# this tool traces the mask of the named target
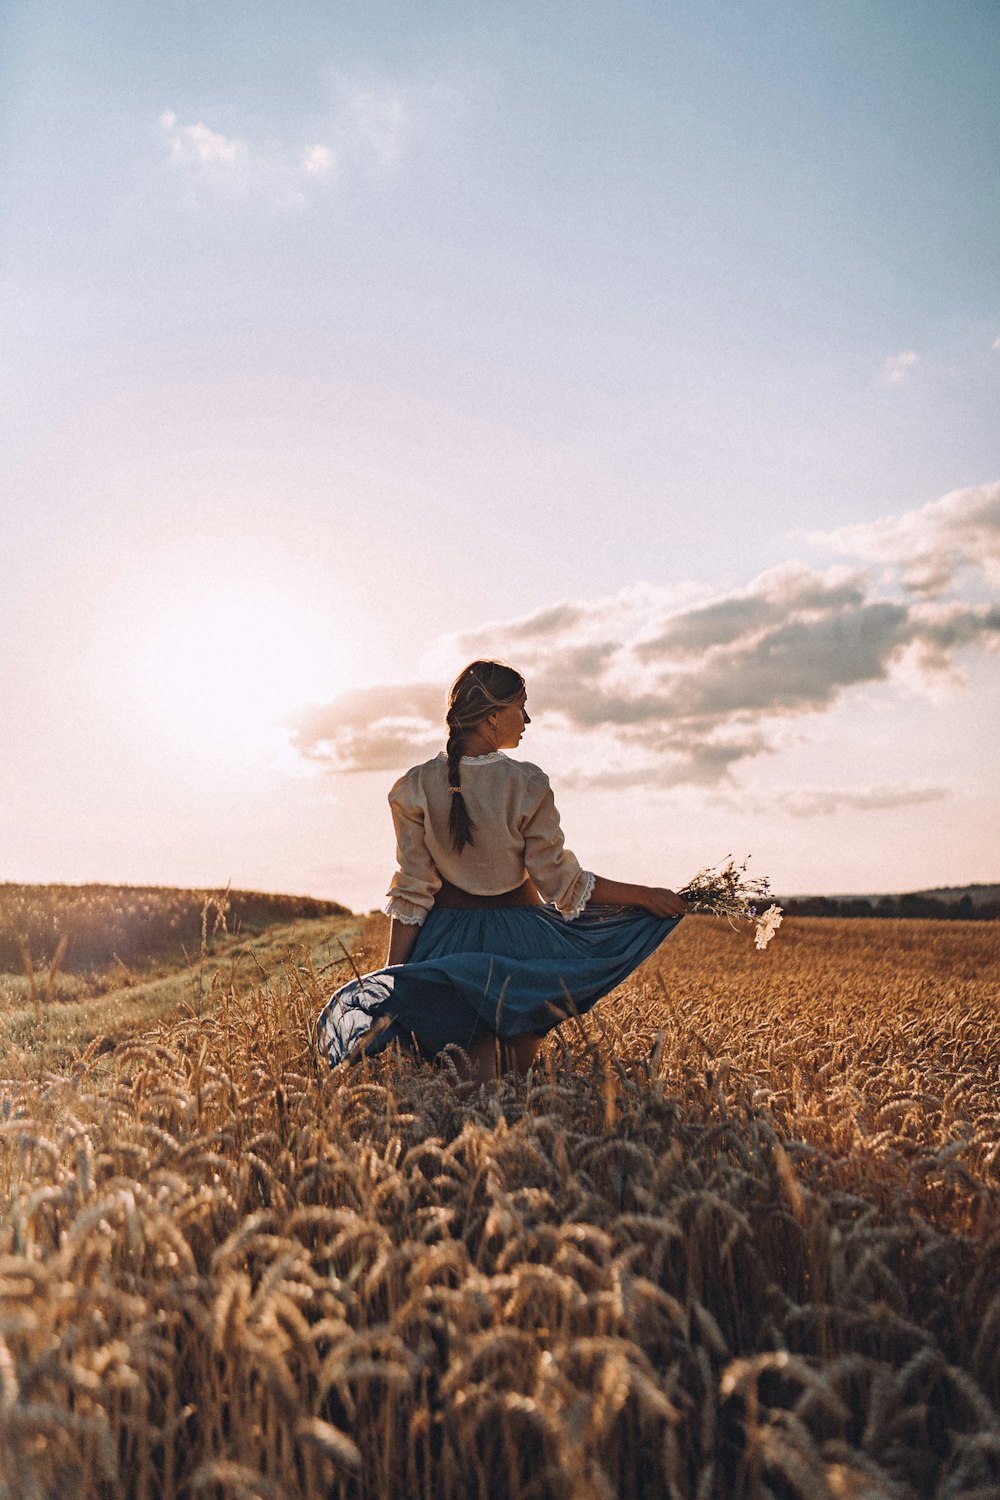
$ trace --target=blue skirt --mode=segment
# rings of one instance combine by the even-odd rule
[[[661,943],[681,919],[655,917],[638,908],[589,904],[578,918],[568,922],[551,906],[474,909],[434,908],[425,920],[408,961],[351,980],[332,995],[318,1018],[318,1043],[333,1068],[356,1051],[371,1056],[395,1042],[430,1058],[452,1043],[465,1048],[489,1036],[512,1037],[526,1033],[544,1034],[572,1014],[583,1014],[633,972]]]

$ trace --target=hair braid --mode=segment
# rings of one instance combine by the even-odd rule
[[[459,853],[468,844],[474,844],[473,825],[460,788],[461,762],[464,734],[462,727],[449,716],[448,723],[449,733],[446,747],[449,786],[452,790],[450,796],[449,831],[453,848]]]

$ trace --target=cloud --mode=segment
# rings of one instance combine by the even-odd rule
[[[330,176],[335,166],[335,156],[330,147],[322,144],[316,144],[309,147],[302,153],[301,162],[302,168],[308,176],[321,178]]]
[[[176,164],[187,165],[206,163],[233,168],[247,153],[246,144],[213,131],[201,122],[185,126],[180,125],[175,114],[170,110],[161,115],[159,123],[165,132],[171,161]]]
[[[843,809],[873,811],[923,805],[946,798],[949,794],[945,787],[895,783],[868,787],[840,788],[799,788],[768,800],[767,808],[772,812],[781,810],[797,818],[808,818],[831,815]]]
[[[994,339],[992,346],[993,350],[1000,352],[1000,336]]]
[[[988,584],[1000,584],[1000,482],[954,491],[918,509],[864,523],[812,535],[811,539],[839,554],[888,564],[899,569],[905,589],[924,598],[938,597],[954,583],[960,574],[982,574]]]
[[[415,683],[399,685],[387,684],[347,691],[327,705],[315,707],[297,716],[291,726],[291,744],[303,757],[335,771],[379,771],[397,769],[414,756],[427,755],[440,748],[445,696],[440,685]]]
[[[345,95],[329,122],[323,138],[296,145],[272,142],[254,145],[234,135],[227,135],[199,120],[185,125],[171,109],[158,117],[170,166],[181,175],[189,203],[205,198],[266,205],[277,210],[303,209],[320,188],[362,174],[371,180],[392,170],[402,155],[410,128],[410,112],[400,91],[386,90],[355,90]]]
[[[754,588],[743,594],[737,593],[673,615],[657,635],[638,644],[639,656],[649,659],[666,651],[676,655],[699,655],[711,647],[730,644],[756,632],[783,623],[791,609],[810,615],[861,603],[864,598],[864,578],[860,572],[822,576],[799,564],[790,563],[763,575]]]
[[[920,356],[914,351],[910,350],[901,352],[886,359],[882,368],[883,381],[891,385],[901,385],[908,379],[913,370],[919,362]]]
[[[744,587],[681,604],[676,591],[645,586],[591,601],[562,601],[515,620],[497,621],[452,638],[437,651],[452,673],[477,654],[510,658],[525,673],[539,740],[557,737],[566,781],[603,786],[731,783],[738,765],[781,748],[802,718],[824,714],[859,687],[905,680],[920,687],[945,674],[957,679],[957,655],[961,650],[1000,648],[1000,606],[929,597],[888,597],[860,567],[818,570],[791,562],[762,574]],[[442,744],[442,687],[413,684],[349,694],[295,722],[294,735],[300,753],[336,771],[400,768]],[[831,534],[839,550],[854,550],[921,566],[924,535],[971,538],[993,525],[999,485],[961,492],[907,515]],[[867,797],[866,806],[899,805],[899,798],[927,800],[929,793],[883,787],[838,798]],[[803,805],[803,817],[824,810],[819,793]]]

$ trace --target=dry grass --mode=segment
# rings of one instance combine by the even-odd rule
[[[448,1072],[388,1058],[331,1087],[307,1034],[326,988],[301,954],[248,994],[220,980],[214,1009],[118,1049],[113,1078],[96,1085],[86,1056],[66,1076],[0,1082],[0,1497],[261,1497],[510,1497],[569,1500],[651,1495],[690,1500],[935,1496],[942,1500],[994,1500],[1000,1489],[1000,1041],[998,932],[989,924],[792,920],[764,955],[711,919],[690,919],[650,964],[583,1023],[550,1040],[531,1079],[471,1091]],[[371,923],[369,959],[385,939]]]
[[[32,885],[2,882],[0,886],[0,971],[24,973],[24,967],[65,968],[100,989],[107,970],[148,970],[156,960],[165,960],[171,967],[202,952],[217,953],[227,937],[255,938],[278,923],[349,914],[337,903],[310,898],[226,889],[206,892],[165,887],[90,885]]]
[[[199,953],[194,962],[172,967],[149,978],[120,964],[89,978],[73,974],[0,974],[0,1055],[7,1059],[3,1072],[24,1078],[45,1071],[65,1071],[91,1046],[104,1055],[130,1038],[180,1014],[197,1015],[214,1005],[217,990],[242,996],[252,993],[261,983],[261,974],[281,968],[292,953],[306,946],[320,975],[329,973],[343,962],[343,945],[356,941],[364,918],[349,916],[274,925],[251,942],[230,935],[216,940],[214,957]]]

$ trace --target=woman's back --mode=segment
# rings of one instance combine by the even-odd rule
[[[495,895],[516,889],[529,874],[543,897],[568,915],[583,907],[588,878],[574,855],[566,850],[548,778],[538,766],[495,753],[461,759],[461,790],[473,826],[472,840],[456,851],[449,827],[451,790],[447,757],[443,754],[410,770],[393,787],[388,797],[396,826],[398,868],[390,890],[389,914],[416,922],[430,908],[441,877],[470,894]]]

